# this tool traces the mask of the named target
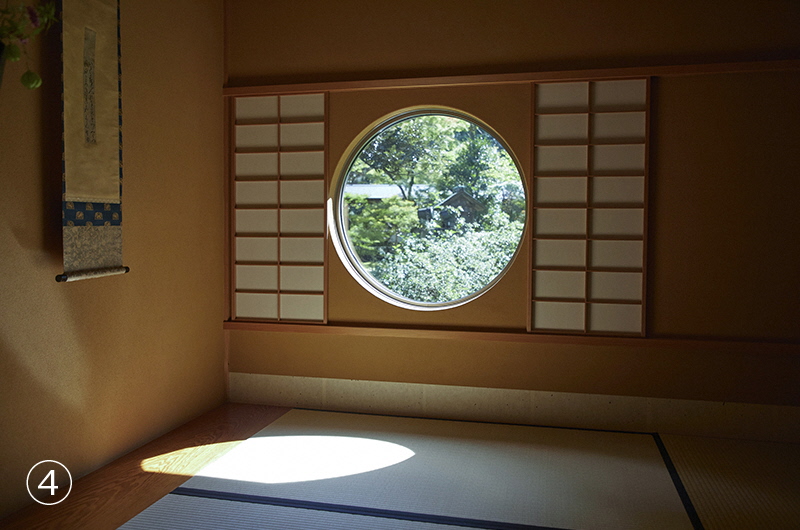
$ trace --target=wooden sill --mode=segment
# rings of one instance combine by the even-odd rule
[[[197,471],[287,412],[289,408],[239,404],[226,404],[199,417],[75,481],[70,495],[58,505],[46,506],[34,503],[0,521],[0,527],[10,529],[56,528],[105,529],[117,528],[190,478]],[[160,464],[161,472],[146,471],[141,467],[144,460],[186,449],[191,449],[172,456]]]

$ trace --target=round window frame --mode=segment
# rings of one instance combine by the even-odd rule
[[[406,108],[391,113],[377,120],[365,128],[349,145],[340,159],[334,172],[334,176],[328,201],[328,223],[334,248],[346,270],[363,288],[378,299],[400,308],[417,311],[437,311],[455,308],[466,304],[482,296],[498,284],[515,262],[520,254],[528,229],[530,195],[524,171],[514,151],[501,135],[492,127],[480,119],[464,111],[450,107],[426,105]],[[427,115],[436,115],[452,117],[472,123],[486,131],[505,149],[515,166],[522,185],[525,201],[523,229],[514,252],[506,264],[495,277],[480,289],[459,299],[442,302],[423,302],[407,298],[389,289],[368,272],[363,265],[357,253],[352,247],[345,226],[343,208],[344,190],[349,169],[369,141],[388,127],[405,120]]]

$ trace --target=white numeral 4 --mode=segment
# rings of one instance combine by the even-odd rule
[[[50,489],[50,495],[55,495],[55,490],[59,488],[55,484],[55,479],[54,470],[51,469],[45,477],[38,486],[38,489]],[[49,485],[44,485],[49,480]]]

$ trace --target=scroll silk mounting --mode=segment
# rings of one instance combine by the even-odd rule
[[[62,225],[64,273],[56,276],[56,281],[63,282],[125,273],[130,269],[122,264],[122,119],[119,13],[119,0],[62,0],[63,91],[62,95],[63,141],[62,174]]]

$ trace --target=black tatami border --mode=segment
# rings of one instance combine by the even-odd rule
[[[178,487],[169,494],[227,501],[257,504],[299,509],[305,509],[353,515],[447,525],[464,528],[476,528],[486,530],[568,530],[558,528],[512,523],[426,514],[411,512],[381,509],[283,498],[216,491],[183,487]]]
[[[653,437],[678,494],[684,506],[684,508],[693,526],[694,530],[704,530],[704,527],[694,506],[681,480],[678,472],[673,462],[663,441],[658,433],[652,433]]]

